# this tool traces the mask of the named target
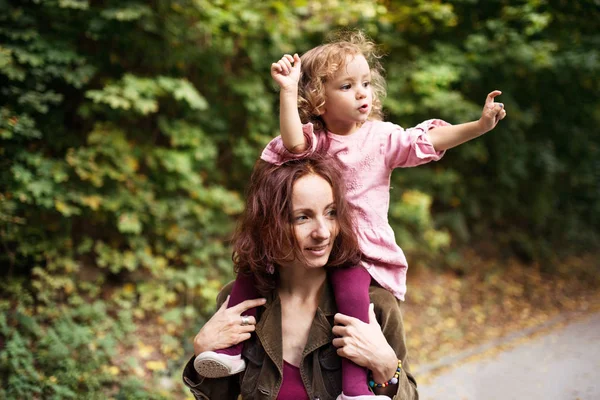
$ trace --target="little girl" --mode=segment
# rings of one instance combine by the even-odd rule
[[[372,279],[399,299],[404,301],[407,263],[403,253],[396,243],[393,231],[387,220],[391,171],[399,167],[410,167],[441,159],[446,150],[491,131],[506,114],[502,103],[495,103],[494,98],[502,93],[496,90],[488,94],[480,120],[452,126],[441,120],[428,120],[409,130],[382,120],[382,101],[385,96],[385,84],[374,43],[370,41],[360,32],[353,32],[336,41],[313,48],[301,57],[286,55],[271,66],[271,75],[280,88],[280,136],[271,141],[260,156],[267,162],[278,164],[316,152],[324,152],[339,159],[344,166],[348,202],[356,209],[356,229],[364,260],[360,267],[331,269],[331,279],[339,312],[369,323],[368,314],[369,303],[368,288]],[[393,377],[387,382],[368,381],[367,370],[342,357],[342,394],[337,398],[363,400],[388,397],[374,396],[368,386],[386,384],[394,387]],[[216,377],[239,372],[246,367],[240,355],[243,343],[222,351],[202,353],[196,358],[196,364],[204,376]],[[259,297],[251,278],[238,276],[228,306],[231,307],[246,299]],[[254,322],[255,310],[249,310],[241,323]]]

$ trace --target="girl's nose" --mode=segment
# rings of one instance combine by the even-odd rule
[[[366,88],[365,88],[361,86],[357,89],[356,96],[356,98],[359,99],[365,98],[366,96]]]

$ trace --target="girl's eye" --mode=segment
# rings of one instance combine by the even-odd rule
[[[343,90],[347,90],[351,88],[351,85],[349,84],[345,84],[341,86],[342,91]]]
[[[370,82],[368,81],[366,82],[365,83],[364,81],[363,86],[366,87],[370,86]]]

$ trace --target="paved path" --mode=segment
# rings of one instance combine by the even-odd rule
[[[508,350],[483,360],[459,364],[454,368],[436,377],[426,385],[419,385],[420,400],[522,400],[600,400],[600,313],[584,318],[552,332],[535,338]]]

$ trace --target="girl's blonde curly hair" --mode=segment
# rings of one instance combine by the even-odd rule
[[[313,123],[315,131],[326,130],[324,121],[321,116],[326,100],[325,93],[325,82],[332,78],[339,69],[345,67],[348,55],[363,55],[370,66],[373,97],[372,111],[369,116],[369,120],[383,120],[382,102],[386,95],[386,87],[383,75],[383,68],[379,61],[380,55],[377,51],[375,43],[368,39],[362,31],[337,32],[330,42],[311,49],[301,56],[302,65],[298,91],[298,109],[302,123]]]

